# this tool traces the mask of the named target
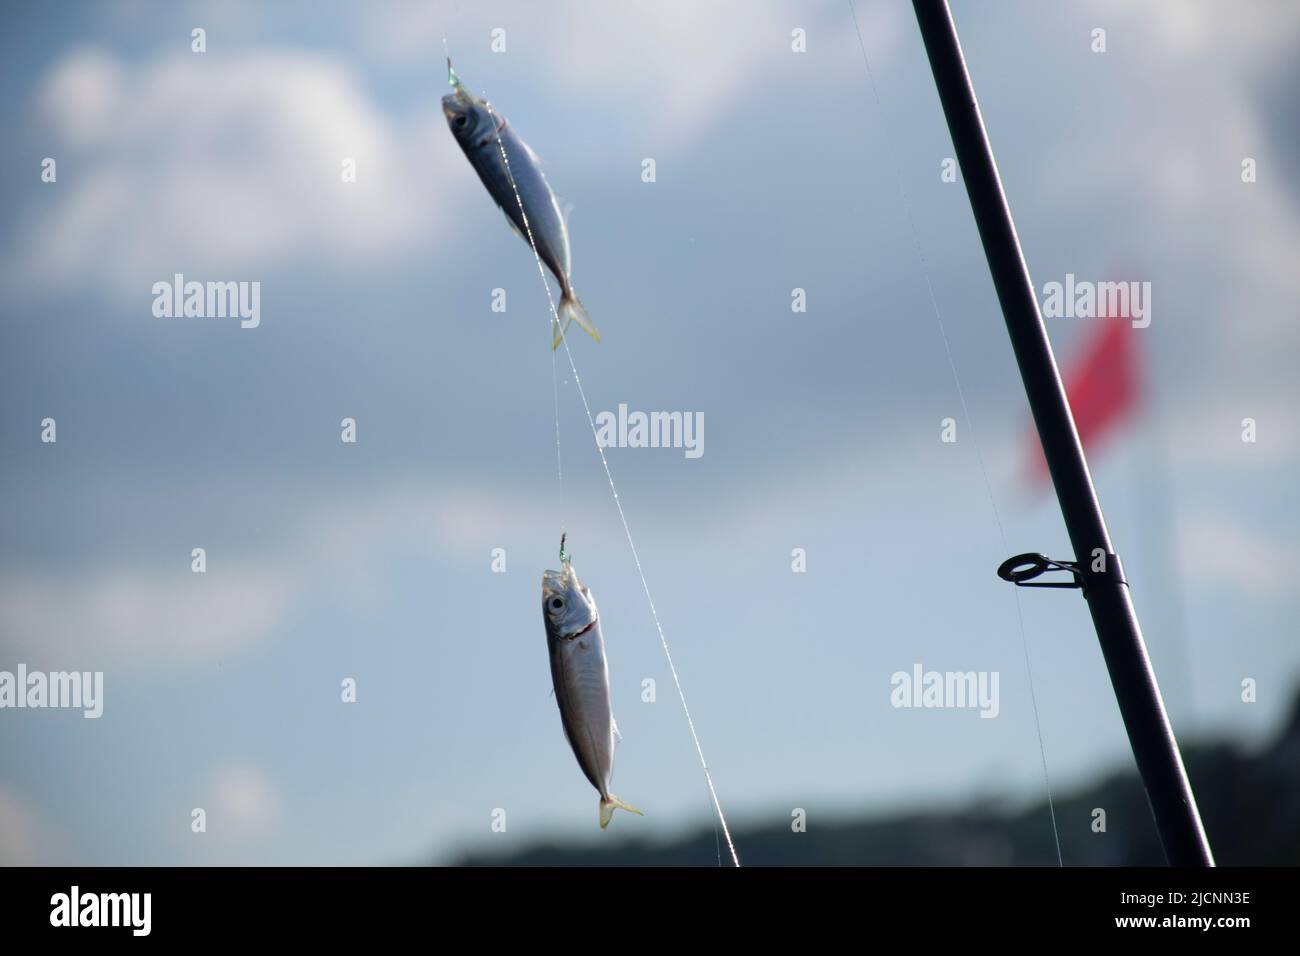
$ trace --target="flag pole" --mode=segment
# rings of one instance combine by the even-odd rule
[[[1076,558],[1074,562],[1052,561],[1039,555],[1020,555],[1005,562],[998,574],[1019,585],[1048,570],[1069,570],[1083,590],[1164,850],[1171,866],[1214,866],[1213,857],[1149,659],[1119,559],[1111,543],[1001,183],[947,0],[912,0],[917,19],[1032,413]]]

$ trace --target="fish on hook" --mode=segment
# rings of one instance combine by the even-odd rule
[[[570,323],[576,322],[599,343],[600,336],[574,290],[571,279],[571,248],[565,217],[541,169],[538,157],[491,106],[464,87],[447,57],[448,73],[453,92],[442,97],[442,107],[450,130],[492,198],[505,213],[513,230],[528,242],[559,282],[562,295],[557,309],[558,323],[552,319],[553,347],[557,349]]]
[[[616,744],[621,739],[612,713],[608,668],[597,607],[588,587],[581,582],[571,564],[562,539],[560,555],[562,571],[548,570],[543,573],[542,592],[543,615],[555,695],[565,735],[584,774],[600,795],[599,822],[602,830],[608,825],[615,809],[619,808],[641,815],[640,811],[609,792]]]

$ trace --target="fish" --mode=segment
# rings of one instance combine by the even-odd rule
[[[552,319],[553,349],[558,348],[570,323],[575,321],[598,343],[601,338],[575,291],[571,280],[571,250],[567,224],[557,199],[542,171],[540,161],[531,148],[518,136],[506,120],[487,103],[463,86],[448,57],[449,81],[455,91],[442,97],[442,107],[449,129],[495,203],[503,210],[513,231],[528,243],[559,282],[561,295],[556,318]]]
[[[561,538],[561,570],[544,570],[542,585],[542,606],[554,691],[564,733],[584,774],[599,794],[599,825],[603,831],[608,825],[616,808],[643,815],[640,811],[609,792],[615,749],[621,738],[612,711],[607,660],[597,607],[589,588],[581,582],[568,557]]]

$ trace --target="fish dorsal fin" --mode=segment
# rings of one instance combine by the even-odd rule
[[[559,211],[566,230],[568,229],[570,216],[575,204],[564,197],[557,194],[555,196],[557,209]]]
[[[527,143],[515,136],[516,141],[521,145],[524,151],[531,162],[538,166],[542,166],[542,161],[534,149]]]
[[[622,742],[622,736],[617,724],[616,721],[611,718],[611,725],[616,744]]]

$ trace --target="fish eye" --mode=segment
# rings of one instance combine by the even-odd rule
[[[556,610],[560,610],[565,605],[562,599],[558,597],[552,599],[550,603],[552,608]]]
[[[465,114],[460,114],[454,121],[454,126],[459,129],[464,128],[468,121],[468,116]]]

